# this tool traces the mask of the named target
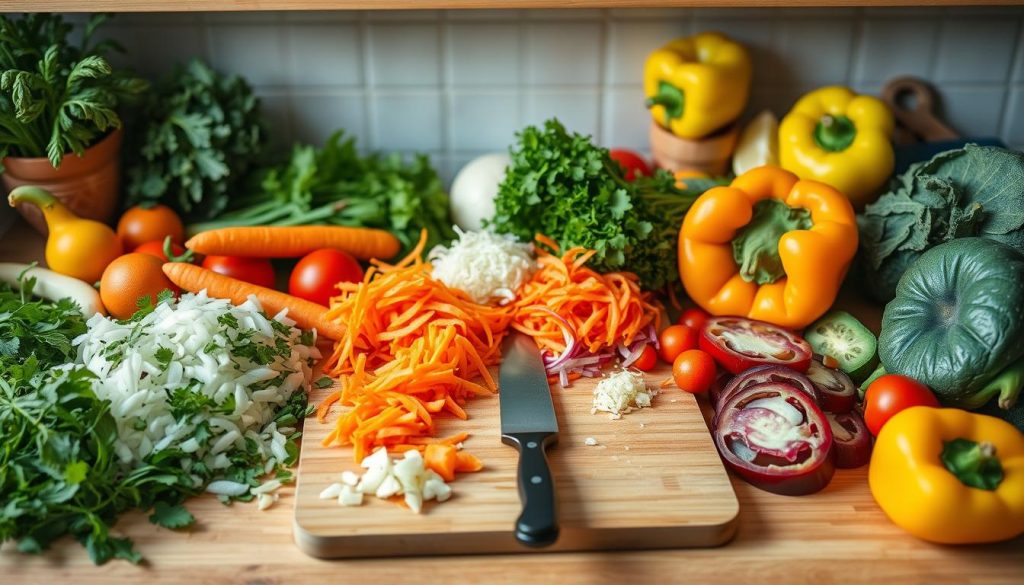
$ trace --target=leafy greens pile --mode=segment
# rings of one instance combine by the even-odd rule
[[[518,144],[511,149],[512,164],[499,188],[495,217],[487,224],[500,233],[509,233],[529,242],[539,233],[551,238],[564,249],[580,246],[597,251],[590,265],[601,272],[626,270],[637,273],[644,288],[656,289],[678,281],[676,243],[679,229],[686,212],[701,192],[720,183],[710,179],[687,179],[687,189],[680,189],[671,174],[660,170],[652,177],[639,177],[631,182],[625,180],[622,168],[610,158],[608,150],[592,144],[589,137],[567,131],[559,121],[551,119],[541,128],[529,126],[517,134]]]
[[[1003,242],[1024,253],[1024,153],[994,147],[968,146],[940,153],[928,161],[915,164],[895,180],[892,189],[857,217],[860,234],[860,261],[870,293],[880,301],[887,302],[894,297],[897,283],[910,264],[928,249],[955,238],[979,236]]]
[[[0,130],[0,159],[10,155],[26,157],[48,157],[54,168],[59,167],[65,154],[73,152],[79,155],[122,124],[116,109],[123,103],[130,103],[149,88],[146,81],[113,69],[105,57],[107,51],[121,48],[110,40],[92,44],[95,31],[110,15],[94,14],[85,25],[81,42],[77,45],[69,44],[68,37],[74,28],[59,15],[33,13],[17,18],[5,15],[0,16]]]
[[[54,302],[33,299],[32,294],[36,282],[35,278],[23,279],[17,293],[8,285],[0,283],[0,377],[8,378],[13,367],[33,356],[40,367],[47,368],[73,361],[75,354],[72,344],[73,339],[86,331],[86,324],[79,307],[69,298]]]
[[[438,176],[426,156],[420,154],[407,163],[399,154],[359,156],[354,138],[343,139],[343,131],[338,131],[330,137],[322,149],[300,144],[295,146],[288,162],[263,169],[254,176],[255,185],[232,200],[233,211],[223,214],[214,221],[188,226],[192,233],[221,227],[253,225],[309,225],[313,224],[370,227],[390,230],[409,250],[419,239],[421,229],[428,229],[428,247],[451,240],[454,236],[449,211],[449,201]]]
[[[163,202],[178,210],[187,217],[208,218],[216,216],[228,206],[234,191],[246,177],[246,173],[262,153],[267,134],[258,99],[247,82],[239,76],[223,76],[199,60],[193,60],[184,68],[179,67],[168,79],[162,82],[144,108],[141,121],[145,126],[139,147],[131,150],[137,154],[128,171],[129,181],[127,191],[130,203]]]

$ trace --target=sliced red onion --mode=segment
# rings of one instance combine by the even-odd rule
[[[872,448],[871,435],[862,418],[856,411],[841,413],[827,413],[833,436],[836,467],[848,469],[861,467],[870,461]]]
[[[832,430],[828,420],[812,398],[804,389],[790,383],[770,382],[747,387],[734,393],[723,401],[712,422],[714,441],[723,460],[731,469],[753,485],[770,492],[788,495],[802,495],[819,491],[829,483],[834,473]]]
[[[824,411],[838,413],[849,412],[854,407],[856,399],[856,388],[849,376],[841,370],[824,366],[822,355],[815,355],[806,374],[808,378],[818,392],[819,403]]]
[[[810,396],[817,403],[819,399],[819,392],[806,376],[787,367],[781,366],[763,365],[750,368],[733,377],[717,394],[712,403],[716,410],[726,400],[741,390],[758,384],[769,383],[783,383],[788,384]]]

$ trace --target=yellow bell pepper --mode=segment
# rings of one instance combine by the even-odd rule
[[[644,90],[653,119],[676,136],[691,139],[707,136],[737,119],[745,107],[749,96],[752,74],[752,66],[750,56],[744,47],[720,33],[707,32],[673,41],[650,54],[646,61],[644,71]]]
[[[730,185],[710,189],[698,198],[685,216],[679,237],[678,256],[681,279],[690,298],[710,314],[743,316],[795,329],[810,324],[830,308],[857,249],[858,237],[854,213],[849,201],[832,187],[814,181],[800,180],[794,174],[774,166],[761,166],[740,175]]]
[[[780,162],[782,167],[795,173],[803,179],[812,179],[831,185],[849,197],[858,210],[874,200],[894,170],[894,152],[890,141],[894,130],[894,118],[886,104],[874,97],[856,94],[846,87],[828,86],[811,92],[803,96],[781,122],[779,133]]]
[[[943,544],[964,544],[994,542],[1013,538],[1024,533],[1024,434],[1005,421],[993,417],[950,408],[941,409],[920,406],[902,411],[889,420],[878,435],[869,468],[869,485],[875,500],[892,521],[918,538]]]

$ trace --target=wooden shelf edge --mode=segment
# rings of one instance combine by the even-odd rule
[[[466,9],[560,8],[661,8],[694,7],[735,8],[795,7],[922,6],[921,0],[161,0],[36,0],[30,7],[33,12],[175,12],[252,11],[381,10]],[[933,6],[1024,5],[1024,0],[929,0],[926,5]],[[27,9],[24,0],[0,0],[0,12],[22,12]]]

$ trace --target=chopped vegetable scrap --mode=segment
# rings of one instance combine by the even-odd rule
[[[628,367],[639,358],[647,343],[656,343],[660,312],[648,293],[642,293],[635,274],[622,272],[600,274],[585,265],[596,253],[579,247],[568,250],[561,258],[538,248],[538,270],[522,289],[514,307],[513,328],[533,337],[544,352],[545,364],[550,375],[555,376],[564,388],[573,380],[582,376],[595,377],[600,375],[600,368],[614,360],[617,352],[622,359],[622,367]],[[558,251],[558,245],[539,235],[537,241]]]
[[[657,389],[649,389],[644,381],[644,377],[642,373],[627,370],[623,370],[614,373],[599,382],[593,392],[594,396],[592,414],[601,411],[609,413],[609,418],[616,420],[635,409],[651,407],[651,399],[658,393]]]
[[[335,428],[325,440],[325,444],[353,445],[357,462],[382,446],[394,451],[427,450],[428,444],[459,444],[466,436],[440,440],[431,438],[435,433],[434,415],[444,411],[463,419],[468,418],[462,407],[473,396],[496,392],[496,384],[487,368],[500,360],[500,342],[511,320],[511,309],[476,304],[466,293],[450,288],[432,276],[432,266],[421,259],[426,240],[425,233],[417,247],[404,259],[393,266],[374,260],[361,283],[339,283],[340,295],[333,298],[327,316],[345,330],[323,368],[326,374],[341,378],[342,387],[319,406],[318,417],[322,422],[335,402],[354,407],[339,417]]]
[[[451,287],[464,291],[477,303],[484,304],[496,301],[500,304],[506,304],[514,300],[519,289],[535,269],[530,245],[518,243],[515,237],[510,235],[498,235],[487,231],[465,232],[455,226],[458,238],[449,246],[438,245],[429,252],[428,257],[433,266],[433,277]]]
[[[341,506],[362,506],[364,494],[371,494],[382,499],[396,499],[416,513],[421,513],[423,502],[433,500],[440,502],[448,501],[452,494],[452,489],[445,481],[451,481],[455,477],[444,477],[435,470],[427,459],[416,450],[407,451],[401,459],[390,459],[386,449],[380,448],[371,455],[364,458],[361,464],[366,470],[362,476],[358,476],[351,472],[342,473],[342,482],[329,485],[319,494],[320,499],[330,499],[337,498]]]

